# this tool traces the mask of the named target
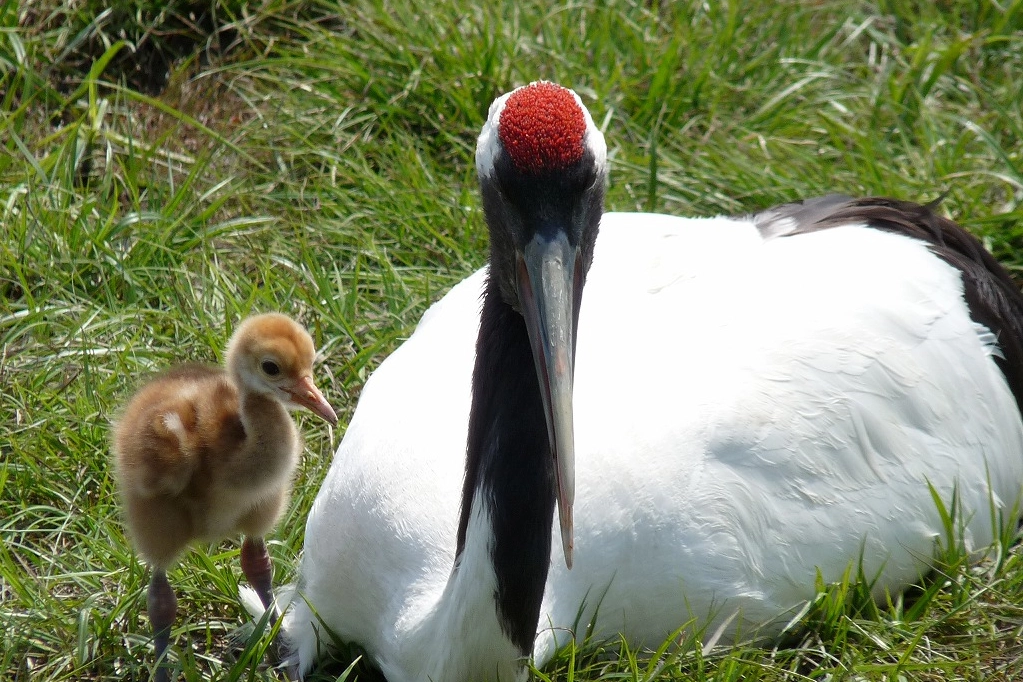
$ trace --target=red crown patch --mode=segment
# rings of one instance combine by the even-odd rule
[[[537,82],[513,92],[506,102],[499,121],[499,137],[513,164],[520,172],[536,174],[563,169],[578,162],[583,154],[583,139],[586,129],[586,121],[582,111],[570,90],[550,82]]]

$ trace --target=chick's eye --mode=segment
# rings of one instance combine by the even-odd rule
[[[261,368],[264,373],[269,376],[276,376],[280,373],[280,369],[278,365],[271,360],[263,360],[261,364]]]

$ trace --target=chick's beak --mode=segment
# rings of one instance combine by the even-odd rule
[[[304,376],[293,385],[284,389],[290,396],[293,402],[307,409],[333,426],[337,426],[338,420],[336,413],[313,382],[311,376]]]

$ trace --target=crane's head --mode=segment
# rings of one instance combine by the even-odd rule
[[[572,91],[550,82],[538,81],[515,90],[495,100],[477,143],[476,162],[491,243],[490,275],[505,301],[522,314],[527,327],[545,410],[550,448],[554,462],[562,540],[567,565],[571,568],[573,543],[574,445],[572,397],[576,331],[583,287],[592,256],[603,205],[607,171],[605,141],[579,97]]]

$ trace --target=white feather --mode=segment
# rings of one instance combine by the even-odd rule
[[[255,590],[249,586],[244,584],[239,584],[239,599],[246,612],[253,618],[257,620],[262,617],[265,612],[265,608]]]
[[[575,567],[569,571],[556,554],[548,578],[534,654],[539,666],[573,635],[583,635],[600,607],[594,629],[598,637],[623,633],[633,644],[654,646],[690,619],[720,639],[777,634],[814,593],[815,576],[835,581],[860,560],[877,593],[905,588],[927,570],[936,539],[944,533],[928,484],[948,502],[957,487],[967,544],[981,549],[993,541],[991,511],[1006,511],[1019,500],[1023,475],[1023,435],[1018,408],[991,356],[997,352],[991,332],[970,320],[958,272],[915,240],[854,225],[764,241],[750,221],[610,213],[604,216],[580,314],[575,385],[576,462]],[[479,655],[512,656],[485,616],[467,616],[492,586],[484,556],[462,557],[466,580],[449,584],[462,485],[471,378],[484,272],[466,279],[427,312],[414,335],[373,374],[309,516],[297,600],[285,623],[304,672],[317,656],[317,616],[342,639],[360,644],[393,682],[431,679],[464,682],[487,666]]]

